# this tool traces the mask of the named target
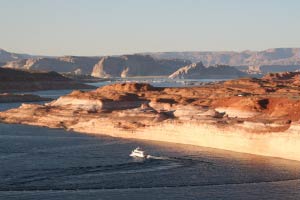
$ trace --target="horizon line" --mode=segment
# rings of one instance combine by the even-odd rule
[[[98,55],[83,55],[73,54],[53,55],[47,55],[31,53],[23,52],[19,52],[12,50],[7,50],[7,48],[0,48],[0,50],[10,53],[15,54],[22,54],[30,56],[41,57],[65,57],[69,56],[80,57],[97,57],[114,56],[131,55],[142,54],[146,55],[158,53],[193,53],[200,52],[207,53],[211,52],[220,53],[230,52],[234,53],[251,52],[261,52],[276,49],[300,49],[300,47],[272,47],[274,48],[269,48],[257,50],[252,49],[238,50],[182,50],[154,51],[146,51],[122,53],[117,53]]]

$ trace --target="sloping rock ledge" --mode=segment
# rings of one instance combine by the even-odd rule
[[[138,83],[127,83],[105,86],[89,92],[76,91],[44,105],[24,104],[18,108],[0,112],[0,121],[6,123],[14,123],[67,129],[85,133],[110,135],[116,137],[163,141],[196,145],[267,156],[273,156],[300,161],[300,106],[298,80],[299,74],[292,76],[288,74],[289,79],[283,79],[281,75],[279,79],[274,76],[261,79],[241,79],[191,88],[157,88],[148,84]]]

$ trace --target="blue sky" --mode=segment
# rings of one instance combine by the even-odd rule
[[[247,50],[260,50],[277,47],[300,47],[300,0],[294,0],[0,0],[0,48],[15,52],[48,55],[98,55],[121,54],[141,52],[182,51]]]

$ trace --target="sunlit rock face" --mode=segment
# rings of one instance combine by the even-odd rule
[[[244,76],[247,76],[247,74],[233,67],[228,66],[224,65],[218,65],[214,66],[206,67],[200,62],[198,63],[196,63],[189,65],[188,65],[179,69],[175,72],[169,76],[169,78],[176,79],[204,79],[231,78],[236,78]]]
[[[137,55],[124,55],[126,56],[112,57],[103,57],[94,67],[91,75],[95,77],[101,77],[99,78],[108,77],[121,77],[126,78],[124,77],[143,76],[167,76],[172,73],[179,68],[191,62],[187,61],[175,59],[171,60],[156,60],[149,56]]]
[[[157,88],[145,83],[122,83],[105,86],[89,92],[75,91],[54,101],[43,105],[25,104],[18,108],[0,113],[0,122],[26,124],[71,130],[87,133],[98,134],[104,134],[117,137],[164,141],[204,146],[242,152],[300,160],[300,101],[299,97],[300,89],[295,82],[298,78],[298,73],[284,74],[270,75],[260,79],[249,78],[233,80],[189,88]]]
[[[39,56],[13,53],[0,49],[0,66],[7,68],[46,71],[55,71],[61,73],[71,73],[77,75],[91,75],[97,77],[118,77],[147,76],[169,76],[182,67],[195,63],[202,62],[206,67],[211,66],[224,66],[221,68],[219,67],[214,78],[220,78],[219,74],[224,74],[228,73],[226,77],[241,77],[240,72],[231,70],[231,75],[229,72],[229,68],[224,65],[232,66],[237,69],[252,75],[260,75],[273,72],[295,71],[300,70],[300,48],[275,48],[262,51],[249,51],[235,52],[231,51],[209,52],[174,52],[150,53],[130,55],[104,57],[100,56],[87,57],[81,56],[65,56],[61,57]],[[210,68],[209,70],[201,73],[204,77],[214,72],[215,68]],[[199,78],[199,74],[196,76]]]
[[[154,59],[150,56],[138,55],[110,56],[106,57],[92,57],[74,56],[52,57],[19,56],[14,59],[9,59],[5,57],[12,54],[3,51],[2,54],[0,49],[0,66],[5,68],[47,72],[54,71],[61,73],[71,73],[77,75],[91,75],[95,77],[118,77],[147,76],[167,76],[183,66],[190,64],[191,62],[187,60],[173,59]],[[3,57],[3,61],[1,61],[1,56]]]
[[[8,62],[3,66],[2,67],[6,68],[27,70],[44,71],[48,72],[51,71],[55,71],[61,73],[78,73],[80,70],[80,74],[91,74],[93,67],[100,59],[100,57],[88,57],[68,56],[64,56],[66,57],[40,58],[32,58],[17,60],[9,62]]]

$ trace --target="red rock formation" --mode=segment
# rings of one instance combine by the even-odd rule
[[[300,88],[292,84],[293,80],[299,76],[296,74],[277,74],[271,78],[255,79],[241,79],[205,85],[200,87],[180,88],[156,88],[148,84],[140,83],[124,83],[107,86],[88,92],[76,91],[44,105],[30,105],[26,104],[16,109],[0,112],[0,121],[8,123],[18,123],[59,128],[97,134],[106,134],[119,137],[156,140],[206,146],[210,147],[263,155],[277,156],[285,158],[300,160],[300,123]]]

